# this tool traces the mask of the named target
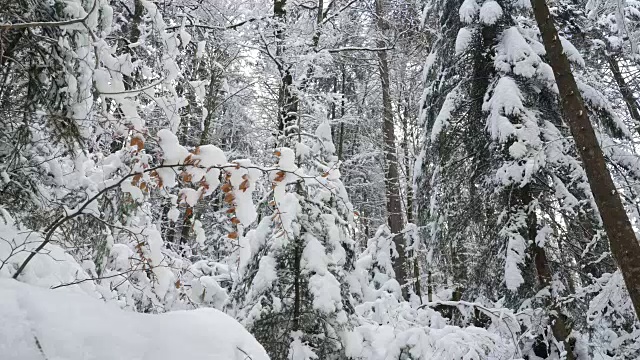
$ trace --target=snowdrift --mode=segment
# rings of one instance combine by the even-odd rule
[[[172,312],[156,315],[127,312],[84,294],[73,293],[65,289],[50,290],[7,279],[0,279],[0,359],[5,360],[112,360],[116,359],[137,360],[173,360],[178,359],[201,360],[269,360],[268,356],[260,344],[234,319],[214,309],[203,309]]]

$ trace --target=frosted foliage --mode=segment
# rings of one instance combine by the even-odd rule
[[[193,298],[203,304],[218,309],[222,310],[228,298],[226,291],[221,287],[215,277],[209,276],[202,276],[192,282],[192,292],[195,296]]]
[[[166,129],[161,129],[157,134],[159,141],[159,145],[162,150],[165,163],[165,165],[175,165],[183,163],[185,158],[189,155],[189,151],[179,144],[177,136],[172,132]],[[162,168],[157,170],[158,173],[165,187],[173,187],[177,185],[175,171],[170,168]]]
[[[281,17],[271,2],[206,1],[191,7],[188,1],[68,1],[12,2],[2,20],[2,85],[0,89],[0,255],[0,359],[192,359],[267,360],[267,353],[277,360],[534,359],[533,347],[542,340],[553,352],[548,359],[566,358],[549,325],[551,311],[564,312],[572,326],[575,359],[635,359],[640,352],[640,330],[622,276],[616,269],[573,138],[562,117],[555,78],[528,0],[484,0],[387,2],[381,9],[364,9],[358,1],[326,1],[319,20],[305,1],[288,2]],[[637,87],[632,77],[640,3],[629,0],[611,3],[589,0],[587,19],[578,6],[554,5],[562,42],[617,187],[634,225],[640,217],[636,204],[640,163],[634,147],[635,125],[609,68],[597,68],[606,55],[617,61],[630,87]],[[385,89],[393,107],[402,217],[416,219],[398,234],[391,234],[385,208],[389,159],[379,123]],[[532,245],[547,251],[552,286],[541,290],[535,280]],[[382,84],[376,71],[387,53],[389,82]],[[395,278],[400,254],[406,255],[406,279]],[[576,30],[600,37],[583,42]],[[394,235],[406,243],[396,249]],[[385,19],[380,30],[375,19]]]
[[[508,77],[501,77],[494,88],[491,98],[483,104],[483,110],[489,112],[489,116],[487,122],[487,128],[492,138],[505,143],[510,137],[516,133],[516,128],[511,122],[508,117],[522,114],[524,107],[522,100],[522,95],[518,86],[512,78]]]
[[[346,354],[355,359],[380,360],[395,359],[399,358],[401,353],[410,354],[411,358],[423,360],[436,359],[491,359],[493,354],[498,355],[500,347],[506,347],[505,340],[481,328],[463,328],[447,325],[445,319],[437,312],[429,308],[413,309],[406,303],[398,302],[393,296],[370,303],[364,303],[360,308],[368,308],[366,312],[359,308],[358,313],[363,323],[347,334],[346,345]],[[379,314],[386,317],[375,320],[368,318],[373,314]]]
[[[204,245],[206,238],[205,230],[203,229],[201,221],[195,219],[194,224],[194,231],[196,235],[196,241],[200,246],[204,246]]]
[[[524,264],[527,254],[527,240],[521,234],[526,225],[528,208],[517,207],[511,210],[511,213],[502,228],[500,229],[499,234],[507,239],[507,243],[504,270],[505,285],[510,291],[515,291],[525,282],[520,270],[520,266]],[[506,215],[506,211],[501,214],[502,218]]]
[[[189,155],[196,166],[188,168],[187,171],[192,177],[192,182],[195,183],[205,180],[206,186],[203,190],[203,195],[210,195],[217,189],[220,183],[220,179],[219,179],[221,172],[218,168],[227,164],[226,156],[222,150],[213,145],[204,145],[198,147],[194,153]]]
[[[464,23],[470,24],[473,22],[479,11],[480,7],[475,0],[464,0],[459,10],[460,20]]]
[[[509,153],[514,159],[518,159],[522,158],[527,154],[527,150],[526,145],[519,141],[515,141],[509,148]]]
[[[260,259],[258,270],[258,272],[252,282],[251,292],[258,293],[263,292],[272,286],[273,282],[277,279],[276,264],[274,258],[267,256],[265,256]]]
[[[533,175],[545,161],[544,154],[539,151],[542,147],[541,133],[535,113],[527,109],[523,103],[524,99],[517,83],[511,77],[505,76],[499,79],[490,97],[483,105],[483,110],[489,112],[489,116],[487,120],[487,128],[492,138],[500,143],[504,143],[510,140],[515,140],[508,148],[509,154],[512,158],[519,161],[507,161],[497,170],[497,179],[505,186],[515,183],[523,185],[528,183]]]
[[[505,279],[505,284],[508,289],[515,292],[524,281],[518,265],[524,263],[526,252],[526,242],[524,238],[517,234],[510,234],[508,241],[507,250],[504,269],[505,273],[504,277]]]
[[[535,242],[536,246],[543,248],[547,242],[553,234],[553,229],[548,225],[546,225],[540,229],[536,235]]]
[[[575,214],[575,209],[577,209],[579,205],[579,201],[577,199],[566,187],[562,181],[558,178],[554,176],[555,194],[561,201],[562,206],[564,210],[571,214]]]
[[[455,48],[456,55],[459,55],[465,52],[473,39],[473,35],[474,35],[473,31],[466,28],[461,28],[459,31],[456,39]]]
[[[494,65],[497,70],[506,73],[511,73],[528,78],[533,78],[538,79],[544,84],[552,88],[556,85],[553,75],[548,65],[543,63],[539,55],[525,39],[517,27],[510,27],[502,32],[496,51],[496,56],[494,60]],[[535,42],[535,40],[530,41]]]
[[[151,226],[143,230],[143,235],[147,237],[148,246],[144,248],[145,254],[149,259],[158,283],[155,284],[156,292],[160,298],[164,297],[170,285],[174,279],[173,273],[163,263],[164,257],[162,251],[164,242],[159,231]]]
[[[310,346],[301,339],[302,335],[303,335],[301,331],[297,331],[292,333],[291,337],[293,341],[291,342],[289,350],[289,354],[287,360],[309,360],[318,359],[318,357]]]
[[[330,260],[326,254],[326,251],[323,245],[313,236],[309,235],[307,238],[307,242],[303,251],[302,257],[303,257],[305,269],[310,272],[314,272],[321,275],[325,275],[327,273]]]
[[[569,61],[581,66],[585,66],[585,62],[581,54],[569,40],[561,36],[560,38],[564,53],[566,54]]]
[[[313,308],[329,314],[341,309],[340,308],[341,300],[340,284],[334,276],[330,272],[323,275],[317,274],[312,275],[309,280],[309,286],[310,290],[313,295]]]
[[[391,235],[387,226],[384,225],[379,227],[374,237],[368,240],[366,249],[362,253],[357,260],[351,286],[353,292],[366,301],[373,301],[390,293],[398,297],[401,297],[401,291],[398,283],[395,279],[395,274],[393,270],[393,266],[392,255],[397,257],[397,252]]]
[[[479,19],[481,23],[488,25],[493,25],[502,17],[503,13],[501,6],[497,2],[492,0],[488,0],[483,3],[480,9],[479,15]]]
[[[583,98],[590,105],[607,113],[607,114],[612,121],[615,128],[621,132],[625,137],[631,138],[632,134],[627,126],[612,108],[610,102],[601,92],[577,78],[576,82]]]
[[[227,170],[231,175],[229,179],[233,188],[235,209],[236,216],[244,226],[249,226],[257,217],[257,213],[253,201],[253,193],[255,189],[255,185],[262,172],[254,167],[250,160],[244,159],[235,161],[241,168],[231,168]]]
[[[335,146],[333,143],[332,135],[331,131],[331,127],[328,121],[323,121],[317,128],[315,133],[316,137],[320,140],[317,144],[322,149],[313,149],[313,151],[318,152],[320,151],[331,154],[335,153]]]
[[[460,95],[457,89],[453,89],[452,91],[448,93],[438,115],[435,120],[431,133],[431,141],[435,141],[444,128],[448,126],[451,118],[452,114],[456,109],[460,100]]]
[[[180,203],[184,205],[185,204],[190,207],[191,207],[195,206],[200,196],[200,194],[197,190],[189,188],[185,188],[187,189],[181,189],[179,195],[180,193]]]

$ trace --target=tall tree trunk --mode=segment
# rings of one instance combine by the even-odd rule
[[[545,249],[536,243],[538,228],[536,211],[530,207],[534,200],[531,191],[531,187],[529,184],[512,193],[516,196],[520,198],[515,200],[524,208],[527,213],[527,218],[526,239],[532,243],[531,250],[539,289],[541,290],[550,286],[552,278],[551,270]],[[574,340],[569,338],[569,336],[572,330],[566,320],[566,316],[562,313],[561,309],[557,307],[550,289],[550,294],[546,298],[546,305],[549,311],[550,325],[554,336],[556,340],[563,343],[567,360],[574,360]]]
[[[341,82],[341,118],[339,131],[338,152],[337,156],[340,161],[344,160],[343,154],[344,134],[344,118],[346,110],[345,108],[345,104],[346,92],[345,94],[346,86],[346,70],[343,64],[341,67],[341,73],[342,77]]]
[[[297,124],[298,102],[297,96],[293,91],[293,77],[290,71],[290,67],[284,63],[284,55],[285,47],[284,43],[285,37],[286,11],[286,0],[274,0],[274,16],[278,22],[275,32],[276,42],[276,54],[277,66],[281,76],[281,81],[279,91],[278,106],[279,104],[278,123],[278,145],[284,145],[288,144],[288,137],[295,133],[294,125]]]
[[[221,79],[222,73],[215,66],[211,66],[211,74],[209,86],[209,90],[207,95],[206,102],[207,115],[206,116],[203,125],[203,129],[200,138],[199,145],[201,146],[206,144],[210,141],[209,137],[211,129],[212,122],[214,118],[218,104],[218,95],[220,90],[221,84]]]
[[[638,108],[638,104],[633,94],[620,70],[618,62],[616,58],[612,55],[607,55],[606,57],[611,71],[621,94],[625,102],[630,115],[636,125],[636,129],[640,132],[640,111]]]
[[[406,194],[406,212],[407,222],[411,223],[414,221],[413,216],[413,193],[410,155],[409,152],[409,136],[410,138],[409,129],[409,104],[407,98],[405,104],[403,111],[402,127],[403,129],[403,144],[405,172]]]
[[[293,77],[289,70],[289,66],[285,64],[284,54],[285,50],[284,42],[285,38],[285,25],[287,20],[286,7],[286,0],[274,0],[274,16],[278,22],[275,33],[276,41],[276,64],[280,72],[281,78],[278,102],[279,109],[278,120],[278,146],[285,146],[290,145],[289,137],[297,133],[300,138],[300,127],[298,121],[298,99],[296,94],[292,91]],[[300,322],[302,302],[302,289],[301,258],[302,240],[300,236],[296,236],[293,240],[293,257],[290,270],[293,277],[293,301],[292,330],[297,331],[300,327]],[[301,191],[300,182],[296,186],[297,193]],[[297,131],[291,127],[298,123]],[[300,232],[305,232],[302,228]]]
[[[611,250],[623,276],[637,315],[640,318],[640,246],[607,167],[603,154],[590,121],[582,98],[571,70],[569,61],[564,53],[554,23],[545,0],[533,0],[532,3],[536,20],[542,36],[548,59],[553,70],[558,87],[564,113],[583,163],[587,177],[607,235],[610,243]]]
[[[403,141],[402,145],[404,153],[405,179],[406,215],[407,223],[414,223],[413,212],[413,192],[411,170],[411,164],[409,150],[409,101],[407,97],[404,104],[402,120],[403,136]],[[422,297],[420,275],[420,269],[418,255],[414,246],[411,252],[412,264],[414,291],[422,303]]]
[[[383,143],[384,149],[386,170],[385,174],[386,196],[386,207],[388,219],[388,224],[392,233],[395,234],[393,240],[399,255],[394,259],[393,267],[397,281],[403,286],[406,282],[405,259],[405,242],[403,234],[401,233],[404,227],[399,184],[398,167],[394,128],[394,123],[390,90],[390,79],[387,52],[383,51],[378,51],[379,69],[381,81],[383,104]],[[386,30],[387,26],[384,19],[384,0],[376,0],[376,7],[377,27],[381,34]],[[386,46],[384,40],[378,40],[378,47],[382,48]],[[403,287],[403,296],[406,298],[408,294],[406,287]]]

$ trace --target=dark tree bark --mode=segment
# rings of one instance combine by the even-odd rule
[[[386,51],[378,51],[378,63],[381,80],[383,107],[383,143],[384,149],[386,170],[385,175],[386,197],[386,207],[388,219],[388,224],[392,233],[395,234],[393,240],[399,255],[394,260],[393,267],[397,281],[403,286],[406,282],[405,257],[405,242],[404,237],[401,233],[404,227],[399,184],[398,165],[396,153],[396,145],[394,129],[394,123],[390,90],[390,81],[388,61]],[[382,33],[387,27],[384,18],[384,0],[376,0],[376,13],[378,30]],[[383,48],[387,45],[381,39],[378,43],[378,47]],[[407,297],[408,295],[406,287],[403,287],[403,296]]]
[[[285,65],[283,57],[285,49],[284,42],[285,38],[286,10],[286,0],[274,0],[274,16],[278,23],[275,33],[276,41],[276,64],[281,75],[281,79],[278,102],[279,107],[278,120],[278,134],[279,140],[278,142],[280,146],[288,144],[287,138],[296,133],[294,126],[297,122],[298,112],[298,99],[293,88],[293,77],[290,71],[289,66]]]
[[[633,94],[620,70],[618,62],[616,58],[612,55],[606,55],[607,62],[615,80],[621,94],[625,102],[630,115],[634,121],[639,132],[640,132],[640,112],[638,108],[638,104]]]
[[[534,0],[532,3],[536,20],[541,33],[549,62],[553,69],[558,88],[565,117],[568,124],[581,157],[586,174],[607,235],[609,240],[612,253],[623,276],[637,315],[640,317],[640,246],[607,167],[603,154],[590,121],[582,98],[571,70],[569,61],[563,51],[557,31],[545,0]]]
[[[522,188],[511,193],[518,198],[513,200],[527,210],[527,225],[525,238],[532,243],[530,250],[532,255],[539,289],[541,290],[551,285],[552,273],[545,249],[534,242],[538,234],[537,213],[528,207],[534,202],[530,184]],[[558,307],[550,294],[546,299],[546,305],[549,310],[550,325],[553,334],[556,340],[563,343],[567,360],[574,360],[574,340],[569,338],[572,329],[566,321],[566,317]]]

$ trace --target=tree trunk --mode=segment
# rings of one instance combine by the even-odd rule
[[[539,290],[550,287],[552,278],[551,269],[547,258],[545,249],[537,245],[536,240],[538,231],[536,210],[529,208],[533,202],[533,198],[530,185],[527,185],[513,194],[519,197],[518,201],[527,213],[527,229],[526,239],[532,243],[531,247],[538,285]],[[549,311],[550,325],[555,338],[559,342],[563,343],[567,360],[574,360],[574,340],[568,338],[572,330],[566,320],[566,316],[562,313],[561,309],[557,307],[550,289],[549,290],[550,294],[546,298],[545,302]]]
[[[384,149],[386,170],[385,174],[386,196],[386,207],[388,219],[388,224],[394,237],[393,241],[397,249],[398,255],[394,260],[393,267],[397,281],[403,286],[406,282],[405,259],[405,242],[404,237],[401,233],[403,229],[403,218],[399,185],[398,166],[397,160],[394,127],[394,123],[390,90],[390,80],[387,53],[386,51],[378,51],[379,69],[381,81],[383,104],[383,143]],[[376,0],[376,6],[377,26],[380,33],[383,33],[387,26],[384,19],[384,0]],[[377,46],[382,48],[386,46],[385,41],[379,40]],[[406,287],[403,287],[403,295],[406,299],[408,295]]]
[[[288,66],[285,65],[283,56],[285,48],[284,44],[285,36],[286,10],[286,0],[274,0],[274,16],[278,22],[275,33],[276,41],[276,54],[277,66],[281,76],[281,81],[279,91],[278,106],[279,104],[278,123],[278,143],[280,146],[288,144],[288,137],[297,132],[293,127],[297,124],[298,100],[292,88],[293,82],[293,77]]]
[[[624,100],[629,111],[631,117],[639,133],[640,131],[640,113],[637,102],[632,92],[622,74],[619,67],[617,59],[615,59],[613,55],[607,55],[606,57],[611,71],[621,94]]]
[[[411,164],[409,150],[409,101],[407,97],[404,105],[402,118],[403,138],[403,144],[405,172],[405,184],[406,188],[405,192],[406,202],[406,215],[407,223],[413,223],[413,192],[411,170]],[[418,255],[415,248],[411,252],[410,256],[412,259],[412,268],[413,274],[414,292],[419,298],[422,304],[422,297],[420,275],[420,269]]]
[[[341,68],[342,79],[341,84],[341,116],[339,136],[338,147],[338,153],[337,155],[339,160],[342,161],[344,160],[343,154],[344,132],[344,118],[346,110],[345,107],[345,102],[346,92],[345,94],[346,86],[346,71],[344,65]]]
[[[211,66],[211,74],[209,86],[209,90],[207,95],[206,102],[207,115],[204,120],[203,129],[200,137],[199,146],[206,145],[209,141],[209,134],[211,130],[212,121],[213,121],[215,112],[218,105],[218,96],[221,85],[221,72],[215,66]]]
[[[545,0],[534,0],[532,3],[536,20],[542,36],[548,59],[553,70],[558,87],[564,113],[578,150],[581,156],[583,165],[610,244],[613,255],[623,276],[637,315],[640,317],[640,246],[630,222],[606,165],[604,157],[571,70],[569,61],[564,53],[552,18]]]
[[[286,12],[286,0],[274,0],[274,16],[278,22],[275,33],[276,41],[276,65],[280,71],[281,79],[278,102],[279,111],[278,118],[278,137],[277,142],[278,146],[286,146],[291,144],[289,138],[297,133],[300,138],[300,127],[298,121],[298,99],[296,94],[292,92],[293,78],[288,66],[284,64],[284,55],[285,49],[284,42],[285,36]],[[297,331],[300,327],[300,320],[302,309],[302,287],[301,260],[303,244],[300,236],[296,236],[293,240],[293,257],[290,270],[293,277],[293,307],[292,330]],[[301,193],[301,183],[296,183],[296,192]],[[298,126],[297,130],[292,127],[297,124]],[[301,233],[306,231],[302,228]]]

